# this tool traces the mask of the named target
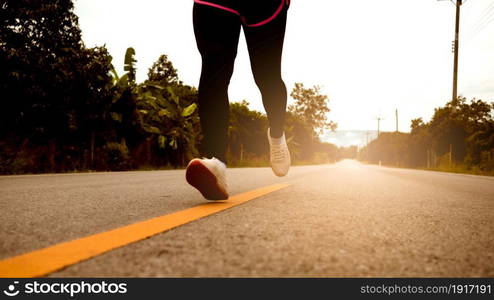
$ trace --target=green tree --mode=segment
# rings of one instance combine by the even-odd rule
[[[76,16],[73,12],[73,3],[69,0],[59,0],[47,2],[30,0],[2,0],[0,4],[0,66],[0,91],[3,107],[0,113],[0,137],[12,145],[19,145],[23,149],[13,148],[17,154],[12,159],[20,170],[25,169],[31,171],[53,171],[80,167],[85,143],[90,141],[91,131],[101,123],[109,95],[108,90],[110,79],[108,72],[111,58],[103,47],[88,49],[83,46]],[[31,153],[24,164],[19,162],[23,153],[27,156]]]
[[[315,153],[319,147],[320,141],[318,136],[328,129],[335,130],[337,126],[335,122],[328,120],[327,114],[330,112],[329,104],[329,100],[327,96],[322,94],[318,85],[311,88],[305,88],[302,83],[296,83],[290,95],[295,100],[294,104],[289,106],[286,120],[287,126],[287,133],[289,146],[293,153],[295,160],[312,161]]]
[[[453,171],[492,172],[494,168],[494,105],[475,98],[470,101],[463,97],[459,98],[449,102],[444,106],[435,109],[432,119],[426,123],[420,118],[411,121],[411,134],[395,133],[384,133],[362,150],[362,158],[372,162],[381,162],[394,165],[403,165],[413,167],[427,167],[436,169]]]
[[[49,138],[68,128],[70,119],[65,113],[69,107],[71,92],[80,81],[76,66],[80,63],[83,55],[83,47],[77,22],[77,18],[73,12],[73,5],[71,0],[65,0],[53,1],[46,3],[42,1],[16,0],[5,0],[0,2],[0,18],[2,22],[0,29],[0,63],[2,67],[0,77],[0,86],[4,107],[2,115],[2,128],[11,132],[17,132],[21,131],[23,136],[35,134],[39,137]],[[5,97],[13,97],[15,94],[15,99]]]
[[[311,125],[306,122],[304,117],[300,115],[290,111],[288,111],[286,115],[286,127],[285,125],[287,140],[291,155],[295,161],[310,161],[312,158],[315,151],[315,146],[319,141]]]
[[[149,70],[148,73],[148,80],[156,83],[160,83],[162,85],[172,84],[176,84],[180,82],[178,78],[177,70],[176,70],[166,54],[162,54]]]
[[[173,166],[183,166],[193,157],[197,155],[197,150],[196,145],[200,133],[197,129],[198,121],[198,116],[196,110],[197,105],[193,103],[187,106],[183,106],[180,98],[176,95],[172,87],[164,87],[152,84],[144,84],[139,87],[138,106],[139,112],[142,116],[145,130],[156,142],[160,149],[164,151]]]
[[[120,78],[114,68],[112,68],[113,80],[112,95],[112,104],[108,112],[110,117],[113,122],[114,135],[106,141],[108,143],[120,143],[123,152],[130,152],[132,155],[132,150],[138,147],[146,139],[146,132],[142,114],[139,113],[138,109],[139,87],[135,80],[136,76],[135,59],[135,50],[130,46],[126,51],[124,62],[124,73]],[[129,161],[127,163],[137,167],[136,165]],[[128,156],[132,161],[134,155]],[[120,156],[124,158],[127,156]]]
[[[320,93],[320,86],[315,86],[311,88],[305,88],[302,83],[296,83],[290,95],[295,101],[294,105],[289,106],[289,111],[300,116],[304,119],[304,122],[310,126],[316,134],[321,133],[326,129],[336,130],[337,125],[335,122],[328,120],[327,115],[330,111],[328,104],[329,100],[327,96]]]
[[[229,136],[228,146],[229,150],[230,160],[237,161],[245,161],[249,159],[255,159],[266,160],[267,156],[268,142],[267,144],[266,132],[268,124],[266,115],[256,111],[250,110],[248,106],[249,104],[245,99],[241,102],[230,103],[230,119],[228,132]]]

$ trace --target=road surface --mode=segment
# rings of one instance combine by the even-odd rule
[[[232,195],[279,183],[286,183],[290,186],[232,208],[91,258],[47,275],[54,277],[162,277],[217,277],[312,277],[316,276],[331,277],[479,277],[494,277],[494,178],[372,166],[348,160],[332,165],[292,167],[288,176],[277,179],[268,168],[229,169],[227,174]],[[0,177],[0,261],[5,259],[42,248],[176,212],[205,203],[199,193],[185,183],[183,170],[149,171]]]

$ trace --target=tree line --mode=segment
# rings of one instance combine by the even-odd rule
[[[370,162],[396,166],[432,169],[459,172],[467,172],[479,174],[494,174],[494,103],[490,103],[474,98],[469,101],[464,97],[459,97],[447,103],[444,107],[436,108],[433,116],[429,122],[425,122],[420,118],[411,120],[411,133],[391,132],[381,133],[378,138],[371,142],[359,152],[359,159]]]
[[[123,75],[117,73],[105,46],[87,48],[84,44],[71,0],[40,1],[28,0],[1,0],[0,5],[0,66],[0,96],[3,107],[0,111],[0,173],[6,174],[95,170],[126,170],[142,168],[184,167],[191,158],[200,155],[202,138],[197,110],[197,89],[181,82],[173,65],[165,54],[161,55],[149,70],[146,81],[140,83],[136,82],[135,51],[131,47],[126,50]],[[334,145],[321,142],[317,134],[322,130],[336,128],[336,124],[326,119],[329,97],[322,95],[318,86],[307,88],[298,82],[290,93],[296,102],[288,108],[286,133],[295,163],[333,162],[341,156],[340,149]],[[268,146],[266,137],[267,119],[265,114],[250,109],[246,100],[230,105],[230,119],[228,153],[229,162],[233,165],[268,165]]]

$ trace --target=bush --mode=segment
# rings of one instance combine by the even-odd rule
[[[124,141],[121,143],[109,142],[103,147],[101,153],[98,154],[99,160],[98,166],[101,166],[102,169],[113,171],[117,171],[128,170],[132,164],[128,149]]]

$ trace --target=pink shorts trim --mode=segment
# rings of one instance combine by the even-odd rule
[[[263,21],[253,24],[247,24],[244,22],[245,25],[249,27],[258,27],[266,24],[270,22],[276,18],[280,13],[283,9],[283,8],[286,2],[287,6],[291,0],[281,0],[280,6],[278,8],[272,16]],[[205,1],[201,0],[194,0],[194,2],[199,4],[206,5],[221,9],[235,14],[241,17],[241,18],[243,22],[245,17],[241,16],[239,12],[233,9],[223,6]]]
[[[226,7],[216,4],[205,1],[199,0],[194,0],[195,3],[206,5],[221,9],[227,11],[228,11],[237,15],[240,16],[240,13],[237,11],[230,8]]]
[[[285,0],[284,0],[282,0],[280,5],[276,11],[272,16],[265,20],[255,24],[246,24],[246,26],[251,27],[258,27],[266,24],[270,22],[278,16],[282,10],[285,4]],[[286,0],[286,1],[290,1],[288,0]]]

